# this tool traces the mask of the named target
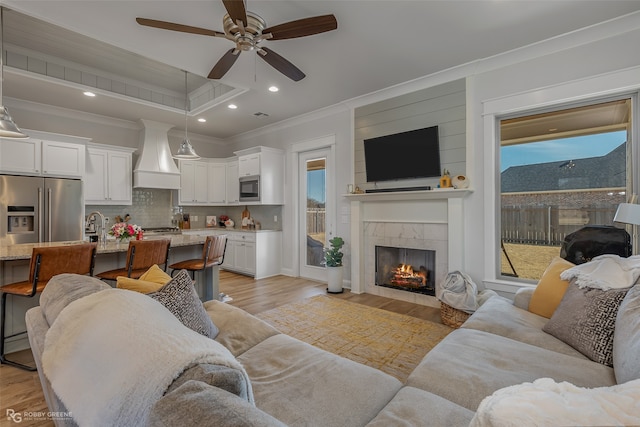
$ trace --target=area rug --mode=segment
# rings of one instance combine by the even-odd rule
[[[453,329],[444,325],[323,295],[319,295],[299,302],[288,304],[256,315],[286,334],[330,352],[383,371],[404,382],[412,371],[427,353]]]

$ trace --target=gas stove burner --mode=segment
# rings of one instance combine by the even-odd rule
[[[143,228],[145,234],[179,234],[181,233],[179,228],[177,227],[151,227],[149,228]]]

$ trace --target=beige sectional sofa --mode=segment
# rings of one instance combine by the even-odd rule
[[[204,309],[219,330],[215,340],[224,346],[242,366],[251,384],[233,384],[241,375],[229,375],[230,368],[200,364],[185,370],[144,414],[129,420],[131,425],[268,426],[439,426],[500,425],[499,415],[473,417],[482,401],[497,390],[547,377],[559,382],[566,381],[580,387],[611,387],[620,382],[630,382],[640,377],[640,286],[635,286],[622,303],[617,322],[625,322],[624,339],[616,340],[614,367],[609,367],[592,361],[563,342],[542,331],[547,319],[527,311],[530,288],[519,292],[514,302],[498,296],[490,298],[461,328],[454,331],[426,355],[404,384],[385,373],[326,352],[281,333],[261,320],[235,307],[216,301],[205,302]],[[27,312],[29,337],[50,411],[65,414],[67,410],[41,368],[46,333],[66,304],[107,288],[91,278],[67,277],[49,284],[39,306]],[[76,425],[78,421],[71,410],[69,416],[55,420],[57,425]],[[135,328],[113,331],[118,334],[136,334]],[[628,419],[633,419],[640,407],[632,405]],[[72,293],[63,282],[74,280]],[[94,403],[96,410],[105,403],[97,399]],[[531,425],[535,425],[535,414],[531,414]],[[93,394],[96,390],[86,389],[84,393]],[[619,373],[617,363],[625,364]],[[113,319],[105,318],[107,325]]]

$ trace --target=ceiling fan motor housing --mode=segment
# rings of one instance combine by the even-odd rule
[[[242,24],[242,22],[234,23],[231,17],[227,14],[224,16],[223,21],[224,30],[226,37],[236,43],[236,48],[241,51],[250,51],[256,48],[258,42],[263,41],[262,32],[266,25],[265,21],[257,15],[251,12],[247,12],[247,24],[245,28]]]

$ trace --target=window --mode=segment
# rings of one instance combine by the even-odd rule
[[[586,225],[611,225],[618,204],[626,201],[631,191],[631,133],[632,99],[628,97],[515,117],[500,119],[500,218],[499,275],[529,280],[539,279],[552,258],[559,255],[561,243],[566,235]]]

